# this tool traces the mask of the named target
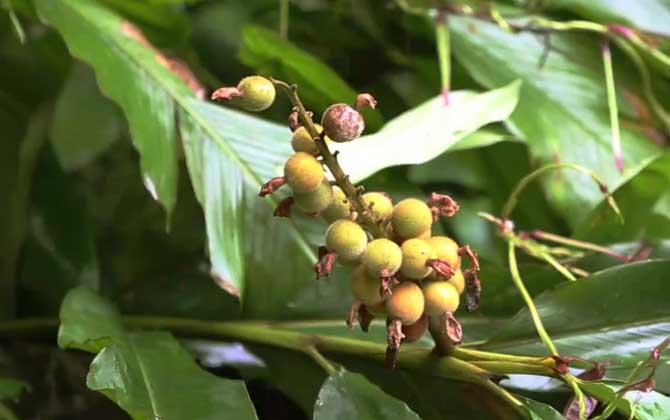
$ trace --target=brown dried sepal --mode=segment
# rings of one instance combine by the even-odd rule
[[[481,299],[481,282],[478,277],[476,271],[469,269],[464,270],[464,275],[466,286],[466,306],[468,311],[472,312],[478,309]]]
[[[370,107],[371,109],[375,109],[377,104],[376,100],[371,94],[367,93],[362,93],[357,95],[355,104],[355,108],[359,111],[366,106]]]
[[[391,370],[395,368],[397,364],[397,354],[401,343],[405,337],[404,333],[402,331],[402,325],[401,321],[397,319],[393,319],[388,322],[387,331],[387,340],[388,346],[386,352],[386,368]]]
[[[353,302],[348,311],[346,322],[348,329],[353,329],[354,322],[358,321],[359,325],[364,332],[368,332],[370,324],[374,318],[374,316],[371,312],[367,310],[366,306],[360,301],[357,300]]]
[[[451,311],[445,311],[442,316],[443,320],[443,327],[447,336],[453,343],[458,344],[462,341],[463,336],[463,332],[462,327],[458,320],[455,317]]]
[[[480,267],[477,253],[472,250],[468,245],[463,245],[458,250],[458,255],[461,256],[467,255],[469,259],[470,263],[469,268],[474,271],[479,271]]]
[[[440,259],[430,259],[426,261],[426,266],[433,268],[437,273],[445,279],[449,279],[453,276],[455,272],[452,266],[447,261]]]
[[[440,216],[452,217],[459,211],[459,206],[456,201],[449,196],[444,194],[440,194],[433,192],[427,202],[427,204],[431,211],[434,221],[438,221]]]
[[[337,257],[337,253],[328,249],[324,245],[319,248],[319,260],[314,264],[314,268],[316,275],[317,280],[322,277],[327,277],[331,273],[332,269]]]
[[[239,97],[243,95],[243,92],[236,87],[221,87],[213,92],[210,99],[217,101],[227,101],[232,99],[235,97]]]
[[[398,283],[398,281],[393,274],[389,274],[388,270],[384,269],[379,272],[380,284],[380,288],[379,292],[381,297],[384,299],[392,295],[392,286]]]
[[[278,204],[273,213],[273,216],[278,217],[289,217],[291,213],[291,207],[294,203],[294,199],[291,195],[281,200]]]
[[[286,184],[286,179],[282,176],[278,176],[280,177],[275,177],[271,179],[264,184],[262,186],[259,193],[259,197],[263,197],[276,191],[282,186]]]

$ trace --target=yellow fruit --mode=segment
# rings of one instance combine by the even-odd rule
[[[261,76],[250,76],[244,78],[238,83],[237,88],[242,94],[241,96],[234,98],[234,103],[249,111],[261,111],[270,107],[274,102],[276,94],[275,88],[272,82],[266,78]]]
[[[390,276],[396,273],[402,264],[402,252],[399,246],[389,239],[382,238],[373,240],[369,243],[363,256],[362,262],[369,275],[379,278],[380,274],[384,274]]]
[[[411,198],[403,200],[396,204],[393,210],[391,219],[392,225],[397,235],[405,239],[414,238],[423,234],[431,228],[432,222],[432,215],[428,206],[423,202],[417,199]]]
[[[354,269],[351,276],[351,286],[353,294],[357,300],[361,301],[367,308],[382,303],[383,299],[380,293],[380,278],[368,275],[365,269],[362,265],[360,265]]]
[[[366,232],[356,223],[352,221],[344,219],[340,219],[332,223],[329,227],[326,233],[326,247],[331,250],[337,253],[338,259],[344,262],[354,262],[360,260],[366,249],[368,240]]]
[[[455,272],[453,276],[447,281],[450,284],[455,287],[459,294],[462,294],[465,288],[465,281],[464,276],[460,268],[455,271]]]
[[[432,237],[432,233],[431,229],[429,229],[417,236],[417,238],[427,240],[431,238]]]
[[[460,257],[458,254],[458,244],[451,238],[444,236],[437,236],[429,239],[428,242],[436,250],[436,258],[446,261],[451,266],[453,270],[457,270],[460,266]],[[439,276],[435,272],[432,277],[436,278]]]
[[[405,241],[401,246],[402,258],[401,272],[410,279],[423,279],[432,273],[433,269],[427,265],[428,260],[433,259],[436,257],[435,251],[427,241],[416,238]]]
[[[329,206],[324,210],[321,213],[325,220],[332,223],[334,221],[340,219],[345,219],[349,217],[351,213],[351,206],[343,191],[337,186],[333,186],[333,199]]]
[[[393,210],[393,205],[391,199],[385,194],[378,192],[371,192],[363,194],[362,198],[366,207],[370,209],[371,215],[374,220],[379,221],[388,219],[391,215]]]
[[[320,186],[314,191],[306,193],[294,193],[294,205],[300,210],[308,214],[317,214],[329,206],[333,199],[333,190],[328,180],[324,179]]]
[[[385,307],[391,319],[399,319],[403,325],[409,325],[414,323],[420,319],[424,311],[424,298],[420,287],[411,282],[404,282],[394,286],[392,295],[386,300]]]
[[[425,312],[429,317],[440,318],[445,311],[454,312],[457,310],[460,302],[459,293],[453,285],[444,281],[429,281],[424,283],[423,288],[423,293],[425,300]]]
[[[287,161],[284,167],[284,174],[286,181],[295,193],[307,193],[316,190],[321,184],[325,177],[321,164],[312,155],[302,152],[295,152]]]
[[[300,126],[293,134],[291,142],[292,147],[294,151],[299,152],[304,152],[315,156],[319,154],[319,152],[315,142],[308,132],[308,131],[304,126]],[[318,124],[314,124],[317,131],[322,132],[322,127]],[[325,137],[326,144],[330,141],[331,138]]]

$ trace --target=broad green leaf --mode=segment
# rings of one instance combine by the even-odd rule
[[[555,410],[552,406],[526,398],[522,400],[527,404],[527,406],[529,411],[531,415],[532,420],[565,420],[565,418],[562,414]]]
[[[53,121],[50,133],[50,138],[57,157],[62,167],[67,171],[76,170],[89,163],[105,150],[120,137],[123,124],[113,103],[101,95],[95,81],[94,73],[82,65],[74,65],[66,82],[56,102]]]
[[[361,180],[386,167],[399,165],[420,164],[435,158],[467,135],[489,123],[504,120],[511,114],[517,103],[520,86],[520,82],[514,82],[502,88],[480,94],[467,91],[453,92],[450,96],[450,105],[445,107],[442,96],[436,97],[390,121],[377,133],[360,138],[353,142],[334,144],[333,149],[341,152],[337,159],[353,180]]]
[[[575,282],[561,284],[553,290],[545,292],[534,300],[546,328],[561,354],[578,356],[590,360],[612,360],[613,368],[632,367],[639,361],[646,358],[650,350],[668,336],[670,317],[666,298],[668,291],[667,273],[670,268],[670,260],[654,260],[643,262],[626,264],[599,272]],[[527,309],[523,309],[489,341],[482,347],[520,354],[547,355],[547,350],[540,342]]]
[[[238,419],[257,419],[243,382],[219,378],[200,369],[186,350],[167,332],[129,332],[124,327],[119,313],[112,303],[102,298],[89,289],[78,286],[66,296],[61,309],[61,326],[57,337],[60,348],[77,348],[98,354],[91,364],[87,379],[87,385],[90,389],[100,391],[124,409],[135,419],[161,418],[168,419],[194,418],[211,419],[225,418]]]
[[[513,133],[528,143],[533,156],[545,162],[556,161],[580,164],[598,173],[612,190],[633,176],[660,153],[660,148],[641,135],[623,126],[621,134],[625,169],[622,175],[617,172],[611,146],[611,138],[604,79],[600,70],[602,66],[595,40],[586,36],[567,34],[552,35],[552,45],[559,50],[570,52],[568,57],[561,53],[551,53],[542,69],[538,65],[545,49],[542,40],[529,33],[509,34],[495,25],[467,18],[450,19],[454,55],[478,82],[489,88],[495,88],[521,77],[523,81],[519,104],[507,122]],[[546,177],[545,184],[550,198],[567,216],[568,223],[575,225],[583,216],[583,209],[602,201],[602,195],[596,186],[583,175],[565,171],[552,177]],[[581,57],[578,63],[570,57]]]
[[[178,169],[176,149],[176,131],[174,113],[175,105],[173,101],[175,94],[184,97],[192,96],[185,85],[165,68],[156,52],[144,46],[142,37],[137,28],[92,2],[73,0],[58,2],[38,0],[36,4],[39,14],[60,32],[73,55],[81,58],[93,66],[101,89],[125,111],[134,145],[139,151],[144,183],[153,198],[161,203],[169,217],[176,201],[176,181]]]
[[[619,399],[616,405],[619,412],[627,418],[632,418],[640,420],[656,420],[670,418],[670,398],[664,395],[654,391],[644,393],[636,391],[625,393],[625,398]],[[585,391],[603,402],[608,402],[612,401],[617,397],[615,392],[620,386],[615,387],[604,382],[586,382],[581,386]]]
[[[315,403],[314,420],[325,420],[346,418],[375,419],[421,419],[405,403],[394,398],[385,393],[375,385],[371,384],[365,377],[359,374],[349,372],[340,368],[336,373],[329,375],[322,387]]]
[[[282,39],[276,32],[257,26],[246,26],[243,32],[243,48],[240,53],[240,58],[243,63],[255,68],[264,73],[275,75],[280,78],[285,78],[287,82],[298,84],[302,96],[308,108],[314,107],[316,117],[330,104],[339,102],[353,103],[358,93],[331,68],[314,56],[288,41]],[[363,112],[368,128],[378,128],[382,123],[382,119],[379,113],[367,110]]]
[[[637,0],[633,8],[628,0],[593,0],[589,1],[573,0],[551,0],[546,3],[548,7],[569,10],[586,18],[607,24],[616,23],[626,24],[638,29],[654,32],[666,36],[670,36],[670,0]]]
[[[24,382],[12,378],[6,377],[0,377],[0,401],[7,400],[11,400],[16,401],[24,390],[28,390],[29,386]]]

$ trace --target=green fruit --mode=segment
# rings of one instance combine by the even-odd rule
[[[421,317],[424,311],[424,298],[420,287],[411,282],[404,282],[394,286],[391,296],[387,299],[385,304],[386,310],[391,319],[399,319],[403,325],[409,325],[418,321]]]
[[[436,257],[435,251],[427,241],[417,238],[406,240],[401,246],[402,258],[401,272],[410,279],[423,279],[432,273],[433,269],[427,265],[428,260],[433,259]]]
[[[458,244],[451,238],[444,236],[436,236],[428,239],[428,242],[436,252],[436,258],[446,261],[456,271],[460,266],[460,257],[458,253]],[[433,273],[432,278],[436,278],[441,277],[437,273]]]
[[[333,190],[328,180],[324,179],[320,186],[314,191],[307,193],[294,193],[294,205],[300,210],[308,214],[317,214],[329,206],[333,199]]]
[[[270,107],[273,103],[275,99],[276,93],[274,85],[270,80],[261,76],[250,76],[244,78],[238,83],[237,88],[242,94],[242,95],[233,99],[235,103],[246,110],[251,111],[261,111]]]
[[[308,153],[315,156],[319,154],[319,151],[315,142],[310,135],[308,131],[304,126],[300,126],[293,134],[291,142],[292,147],[294,151],[299,152],[297,151]],[[314,124],[317,131],[322,132],[322,127],[318,124]],[[327,143],[331,141],[329,137],[326,136],[324,140]]]
[[[454,313],[458,308],[460,302],[459,293],[453,285],[444,281],[430,281],[423,284],[423,293],[425,300],[425,313],[430,317],[439,319],[445,311]]]
[[[327,135],[335,142],[347,142],[358,138],[361,134],[365,127],[364,119],[360,113],[348,105],[342,103],[329,106],[323,113],[321,123]]]
[[[394,274],[399,270],[402,263],[402,252],[399,246],[389,239],[382,238],[373,240],[369,243],[363,256],[362,262],[368,274],[377,278],[384,272],[388,277]]]
[[[321,213],[325,220],[331,223],[336,220],[349,218],[351,211],[351,205],[341,188],[337,186],[333,186],[333,199],[329,206],[324,210]]]
[[[423,202],[417,199],[411,198],[403,200],[396,204],[393,210],[391,220],[394,230],[398,236],[404,239],[414,238],[430,230],[432,223],[432,215],[428,206]]]
[[[373,306],[381,303],[383,299],[380,293],[380,279],[377,277],[370,276],[361,264],[352,271],[351,280],[351,286],[353,294],[357,300],[361,301],[364,305],[372,307]]]
[[[461,270],[462,269],[457,269],[454,274],[447,282],[453,286],[455,287],[459,294],[462,294],[465,288],[465,281],[464,276]]]
[[[325,178],[325,174],[321,165],[313,156],[303,152],[295,152],[287,161],[284,167],[284,174],[286,181],[295,193],[307,193],[316,190],[321,184]]]
[[[329,227],[326,233],[326,247],[331,250],[337,253],[339,259],[345,262],[354,262],[359,260],[365,252],[368,240],[366,232],[356,223],[350,220],[340,219],[332,223]]]
[[[379,221],[388,219],[391,215],[393,210],[393,204],[390,198],[385,194],[378,192],[371,192],[363,194],[362,198],[366,207],[370,209],[371,215],[374,220]]]

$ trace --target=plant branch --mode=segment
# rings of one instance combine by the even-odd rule
[[[286,40],[288,37],[289,13],[290,3],[289,5],[289,0],[279,0],[279,33],[281,38]]]
[[[539,230],[535,230],[528,233],[535,238],[557,243],[564,245],[604,254],[611,256],[619,260],[625,262],[629,258],[609,248],[597,245],[592,243],[565,237],[551,233]]]
[[[606,83],[606,87],[612,139],[612,148],[616,166],[619,172],[623,172],[623,156],[621,146],[618,110],[616,95],[611,52],[609,45],[609,39],[604,39],[602,48],[603,65]]]
[[[450,81],[450,41],[447,15],[443,13],[439,13],[435,21],[435,30],[440,74],[441,78],[441,85],[442,93],[445,105],[449,105]]]

